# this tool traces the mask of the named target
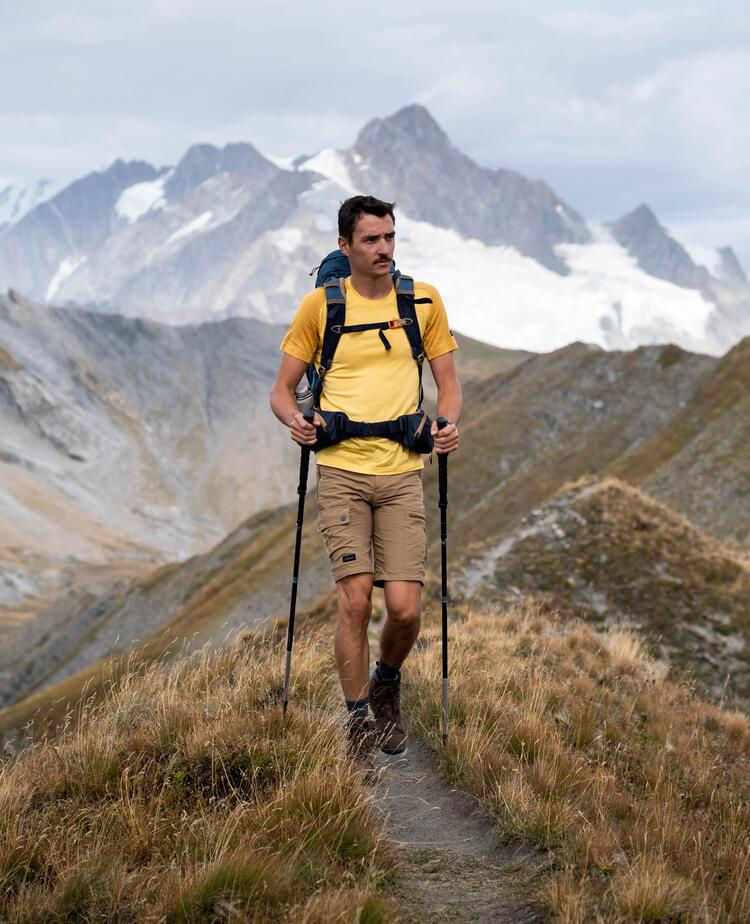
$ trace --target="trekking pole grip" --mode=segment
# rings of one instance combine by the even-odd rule
[[[447,507],[447,471],[448,455],[445,453],[438,453],[438,466],[440,499],[440,507]],[[440,415],[436,420],[438,431],[444,429],[449,423],[448,419]]]

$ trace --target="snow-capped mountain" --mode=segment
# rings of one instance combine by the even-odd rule
[[[30,210],[38,204],[51,196],[59,190],[63,184],[45,178],[32,183],[24,183],[0,177],[0,228],[18,221]]]
[[[513,171],[483,169],[455,148],[441,128],[422,106],[412,105],[385,119],[374,119],[363,128],[352,149],[345,156],[349,173],[358,188],[391,190],[404,212],[411,218],[456,231],[464,237],[478,239],[489,245],[508,245],[555,271],[565,275],[569,269],[554,247],[559,243],[585,243],[590,236],[583,217],[557,197],[543,181],[532,181]]]
[[[608,225],[593,226],[542,182],[509,170],[486,170],[458,151],[425,108],[413,105],[365,125],[351,148],[291,159],[265,158],[251,144],[194,145],[173,168],[117,161],[105,171],[84,177],[0,232],[0,288],[8,285],[34,298],[62,304],[69,302],[177,324],[238,315],[286,323],[311,283],[307,272],[336,244],[335,214],[342,199],[358,191],[397,201],[397,264],[406,272],[435,283],[444,295],[452,324],[464,333],[500,346],[546,351],[579,339],[615,349],[671,340],[686,348],[720,354],[750,330],[750,288],[735,255],[727,247],[702,264],[669,235],[646,205]]]
[[[647,205],[643,205],[609,225],[614,237],[636,261],[639,267],[650,275],[700,293],[703,299],[716,307],[707,320],[708,339],[728,348],[748,333],[748,318],[750,314],[750,285],[736,256],[729,246],[718,250],[691,254],[663,228]]]

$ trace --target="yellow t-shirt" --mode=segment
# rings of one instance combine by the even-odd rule
[[[383,331],[392,347],[386,350],[376,329],[343,334],[339,341],[331,368],[326,375],[320,404],[321,410],[342,411],[352,420],[370,422],[395,419],[401,415],[414,412],[417,408],[419,381],[417,364],[412,357],[405,329],[397,328]],[[353,437],[317,452],[318,464],[366,474],[396,474],[424,468],[422,455],[386,437]],[[327,314],[324,288],[317,288],[304,298],[281,344],[282,351],[306,363],[319,364]],[[438,291],[431,285],[415,281],[415,299],[432,299],[431,303],[415,304],[427,360],[457,349],[458,345],[449,328],[445,309]],[[395,288],[386,298],[373,300],[364,298],[354,288],[349,277],[345,282],[346,306],[346,325],[352,325],[385,321],[398,317]]]

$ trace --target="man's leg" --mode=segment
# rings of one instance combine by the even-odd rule
[[[381,740],[381,750],[391,754],[401,754],[406,748],[407,734],[400,710],[400,669],[419,633],[421,609],[421,592],[425,576],[426,541],[424,508],[420,472],[414,471],[394,476],[384,476],[376,482],[379,489],[373,509],[373,538],[375,583],[384,589],[387,617],[381,636],[379,661],[371,678],[369,689],[370,703]]]
[[[324,539],[336,585],[339,605],[334,644],[337,667],[348,710],[347,735],[349,753],[367,776],[373,768],[377,739],[373,721],[369,718],[368,682],[369,654],[367,631],[372,608],[371,597],[373,584],[371,495],[374,477],[318,465],[318,524]]]
[[[421,622],[421,604],[422,584],[418,581],[384,581],[384,593],[387,616],[380,639],[380,662],[397,671],[402,665],[418,636]]]
[[[372,609],[371,597],[373,585],[373,573],[359,573],[342,578],[336,583],[339,606],[334,646],[339,677],[345,698],[348,702],[364,700],[368,695],[369,673],[369,647],[367,631]]]

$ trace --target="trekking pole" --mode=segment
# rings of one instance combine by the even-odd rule
[[[444,453],[438,453],[439,501],[441,524],[441,593],[442,615],[442,736],[443,744],[447,746],[448,732],[448,614],[447,565],[447,472],[448,455]],[[450,423],[445,417],[437,417],[437,430],[441,430]]]
[[[298,496],[298,506],[291,596],[287,638],[284,686],[283,715],[286,716],[288,701],[288,695],[291,666],[298,583],[303,520],[309,468],[310,446],[301,446],[301,453],[299,481],[297,490]],[[302,413],[305,420],[312,424],[314,420],[314,397],[309,387],[305,382],[300,382],[295,390],[295,398],[299,409]]]

